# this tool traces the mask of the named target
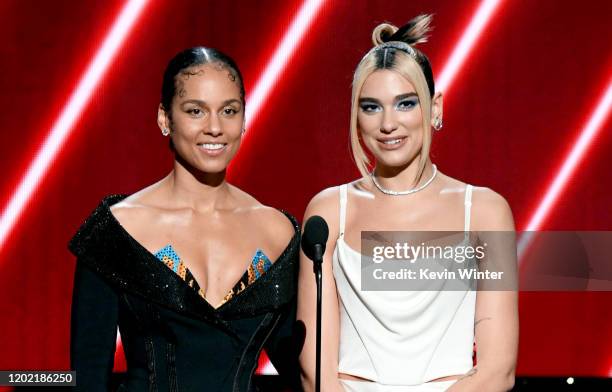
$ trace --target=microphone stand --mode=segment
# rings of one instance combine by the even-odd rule
[[[315,392],[320,392],[321,355],[321,331],[322,309],[322,272],[323,252],[323,248],[321,244],[315,244],[315,257],[313,265],[316,280],[317,292],[317,302],[316,325],[316,361]]]

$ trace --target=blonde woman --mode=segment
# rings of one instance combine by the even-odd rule
[[[429,153],[433,132],[442,128],[442,93],[435,91],[431,66],[427,58],[415,45],[425,41],[431,16],[420,15],[401,28],[386,24],[379,25],[373,32],[374,47],[363,57],[354,74],[351,114],[350,138],[353,155],[362,177],[350,183],[324,190],[314,197],[307,207],[304,220],[318,214],[327,221],[330,233],[323,265],[322,370],[321,390],[326,391],[506,391],[513,387],[518,337],[517,293],[513,291],[420,292],[416,291],[365,291],[360,289],[360,232],[365,231],[514,231],[514,225],[511,211],[505,199],[488,188],[471,186],[444,174],[431,162]],[[314,390],[315,356],[316,289],[309,262],[300,263],[298,318],[304,322],[306,329],[305,345],[300,356],[303,386],[306,391]],[[477,344],[477,366],[473,365],[473,343]],[[366,148],[375,160],[370,163]]]

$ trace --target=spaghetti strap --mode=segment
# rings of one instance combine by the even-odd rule
[[[344,184],[339,187],[340,195],[340,199],[339,230],[339,237],[342,238],[344,234],[345,228],[346,213],[347,197],[348,184]]]
[[[470,221],[472,200],[472,192],[473,186],[468,184],[467,186],[466,184],[464,207],[465,207],[464,211],[464,233],[465,231],[467,236],[470,229]]]

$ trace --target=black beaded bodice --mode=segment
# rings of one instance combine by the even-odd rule
[[[133,238],[119,223],[110,211],[110,206],[124,199],[125,194],[105,197],[70,242],[69,248],[77,257],[77,268],[73,303],[72,362],[77,371],[88,366],[86,359],[100,344],[88,336],[100,329],[104,329],[100,336],[112,335],[111,331],[119,326],[128,364],[128,380],[122,385],[130,391],[171,390],[252,391],[251,380],[260,351],[265,347],[274,364],[295,366],[297,372],[297,354],[283,345],[293,344],[292,329],[295,319],[299,242],[299,226],[295,218],[285,213],[294,226],[295,233],[283,252],[264,274],[218,308],[214,308],[180,277]],[[109,315],[94,323],[82,310],[95,308]],[[88,292],[94,288],[107,293],[104,299]],[[85,377],[102,377],[83,369]],[[108,337],[106,345],[115,344]]]

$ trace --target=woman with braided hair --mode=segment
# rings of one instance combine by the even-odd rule
[[[451,290],[363,291],[362,255],[359,251],[362,231],[457,231],[466,233],[501,231],[514,232],[513,214],[504,198],[488,188],[472,186],[443,174],[431,161],[429,154],[433,132],[442,129],[442,93],[435,91],[432,71],[428,58],[414,46],[426,40],[431,16],[421,15],[399,28],[389,24],[380,24],[373,32],[373,47],[361,60],[354,74],[351,111],[350,138],[353,156],[362,177],[350,183],[326,189],[315,196],[308,205],[304,220],[314,215],[322,216],[328,223],[330,233],[323,265],[323,284],[321,386],[322,391],[506,391],[513,387],[518,337],[517,291]],[[301,262],[299,279],[298,317],[306,326],[305,344],[300,357],[304,390],[314,390],[315,356],[316,288],[307,262]],[[477,347],[477,367],[473,362],[474,342]]]

